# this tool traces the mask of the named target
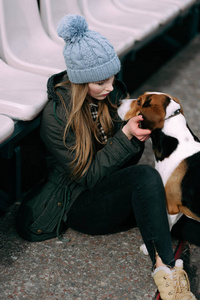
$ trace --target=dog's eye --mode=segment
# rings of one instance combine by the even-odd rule
[[[147,99],[143,105],[143,107],[148,107],[152,105],[150,105],[151,99],[148,99],[148,101]]]

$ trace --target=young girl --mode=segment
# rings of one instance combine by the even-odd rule
[[[20,234],[26,239],[39,241],[56,236],[51,234],[58,224],[58,233],[64,230],[64,225],[78,231],[89,234],[107,234],[130,228],[136,224],[139,228],[153,264],[153,277],[163,299],[196,299],[190,291],[187,276],[181,264],[175,265],[165,204],[165,193],[161,179],[156,170],[149,166],[137,164],[143,152],[145,142],[152,133],[139,127],[142,116],[138,116],[131,119],[126,123],[122,122],[117,113],[117,108],[120,104],[120,100],[128,97],[125,85],[114,77],[120,70],[120,62],[113,48],[107,40],[98,33],[88,29],[87,23],[83,17],[76,15],[67,15],[61,21],[58,28],[58,34],[65,40],[64,55],[67,71],[52,76],[48,82],[48,94],[49,100],[43,112],[41,126],[41,136],[49,152],[48,161],[50,170],[47,182],[39,193],[29,201],[22,204],[18,218],[18,226]],[[48,223],[50,216],[52,221]]]

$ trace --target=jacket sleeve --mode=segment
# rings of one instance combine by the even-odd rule
[[[135,138],[130,141],[122,131],[120,128],[112,138],[109,138],[107,144],[103,148],[103,149],[96,153],[89,168],[85,174],[77,182],[85,189],[90,189],[92,188],[105,177],[110,175],[114,172],[120,169],[129,161],[135,156],[139,155],[140,157],[145,145]],[[40,134],[47,148],[54,158],[54,160],[58,166],[57,167],[62,170],[63,176],[69,176],[70,172],[70,163],[74,157],[74,153],[70,153],[72,151],[66,148],[63,142],[63,127],[56,120],[52,111],[51,103],[49,102],[43,112]],[[71,146],[74,144],[75,140],[73,132],[69,132],[68,136],[66,137],[67,145]]]
[[[131,160],[135,157],[140,157],[143,151],[144,147],[144,143],[142,143],[136,139],[132,139],[130,142],[121,129],[111,138],[109,138],[107,144],[103,148],[103,149],[96,153],[90,166],[88,170],[79,181],[82,184],[86,185],[88,189],[93,187],[100,181],[105,177],[110,175],[116,171],[121,169]]]

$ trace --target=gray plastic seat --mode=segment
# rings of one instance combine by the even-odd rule
[[[10,118],[6,116],[2,115],[0,115],[0,144],[2,144],[11,136],[14,131],[14,121]]]
[[[121,57],[126,53],[133,48],[135,42],[135,38],[133,34],[132,29],[128,29],[124,27],[118,28],[114,25],[110,24],[104,24],[103,22],[99,21],[88,12],[87,9],[82,9],[82,4],[77,0],[70,1],[66,0],[59,0],[59,6],[55,0],[41,0],[40,3],[40,10],[42,22],[45,29],[48,34],[51,38],[53,40],[59,44],[64,46],[64,43],[62,39],[58,37],[57,32],[57,28],[58,24],[62,17],[63,17],[67,14],[76,14],[83,15],[86,19],[89,26],[89,29],[94,30],[100,33],[108,39],[115,49],[115,50],[119,57]],[[98,6],[98,2],[94,3]]]
[[[48,76],[66,69],[66,67],[62,53],[63,47],[52,41],[46,33],[42,25],[37,3],[37,0],[0,0],[0,56],[10,65],[17,68],[39,74]]]
[[[0,59],[0,113],[8,116],[13,119],[18,120],[29,121],[35,118],[41,111],[47,102],[46,85],[48,78],[44,76],[20,70],[12,67],[8,65]]]

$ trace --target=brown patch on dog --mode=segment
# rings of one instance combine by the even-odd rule
[[[200,222],[200,218],[193,213],[185,206],[182,205],[180,206],[179,207],[180,212],[189,217],[191,217],[191,218],[196,220]]]
[[[180,212],[187,216],[192,218],[200,222],[200,218],[195,214],[188,208],[182,204],[182,198],[181,183],[185,174],[187,171],[187,164],[185,160],[184,159],[173,172],[172,174],[168,180],[165,186],[166,200],[166,204],[168,212],[170,215],[176,214]]]
[[[142,99],[143,105],[142,105],[140,113],[141,113],[144,119],[143,123],[143,127],[152,130],[160,128],[163,128],[164,124],[164,120],[166,113],[166,108],[169,103],[170,99],[167,95],[159,94],[149,94],[139,97]]]
[[[166,203],[167,209],[169,214],[177,214],[180,210],[181,205],[182,207],[182,198],[181,183],[185,174],[187,170],[187,165],[185,160],[181,162],[173,172],[167,182],[165,186],[166,199]]]
[[[138,115],[142,115],[144,119],[142,123],[142,127],[145,128],[152,130],[159,128],[163,128],[164,124],[164,121],[166,113],[166,108],[169,103],[171,97],[173,100],[181,105],[178,99],[169,95],[165,94],[146,94],[146,93],[142,95],[136,100],[132,100],[129,111],[127,112],[125,116],[125,120],[128,120],[133,117]]]
[[[136,99],[138,100],[133,100],[130,105],[130,109],[129,110],[126,114],[124,120],[125,118],[125,122],[126,121],[140,114],[141,107],[140,102],[140,98]]]

